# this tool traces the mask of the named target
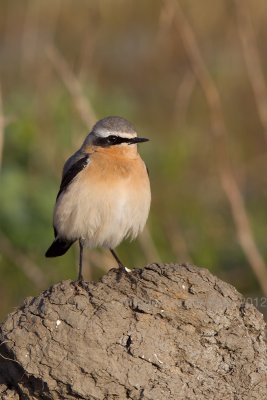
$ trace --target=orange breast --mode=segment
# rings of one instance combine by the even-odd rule
[[[90,162],[87,168],[82,172],[82,179],[101,184],[105,183],[108,185],[114,184],[116,182],[123,180],[131,181],[131,184],[139,186],[141,183],[148,185],[148,178],[145,164],[137,152],[131,157],[125,155],[121,148],[114,148],[102,149],[95,151],[90,154]]]

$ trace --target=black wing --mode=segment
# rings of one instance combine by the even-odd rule
[[[66,190],[69,185],[80,171],[82,171],[88,164],[89,156],[87,153],[87,155],[81,158],[72,165],[66,172],[63,176],[62,179],[59,191],[56,199]]]

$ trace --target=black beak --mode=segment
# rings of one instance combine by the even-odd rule
[[[143,142],[146,142],[150,140],[146,138],[135,137],[131,139],[130,138],[128,142],[129,146],[131,144],[135,144]]]

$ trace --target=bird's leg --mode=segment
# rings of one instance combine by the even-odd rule
[[[110,249],[110,251],[113,256],[117,262],[118,264],[118,270],[117,281],[120,281],[121,278],[125,272],[128,278],[131,282],[132,283],[136,285],[137,284],[137,280],[131,273],[130,275],[131,269],[126,268],[122,263],[117,255],[113,249]]]
[[[124,271],[128,270],[126,268],[122,263],[117,255],[113,249],[110,249],[110,251],[113,256],[118,264],[119,269]]]
[[[80,251],[79,258],[79,266],[78,281],[83,281],[82,269],[83,265],[83,244],[82,239],[79,239],[79,247]]]

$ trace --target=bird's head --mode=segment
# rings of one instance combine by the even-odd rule
[[[115,146],[118,150],[123,147],[127,150],[125,147],[135,145],[139,143],[148,141],[150,139],[138,137],[136,132],[134,128],[130,122],[123,118],[116,116],[111,116],[100,120],[94,125],[91,131],[87,137],[84,144],[87,146],[98,146],[102,148],[110,148],[115,149]]]

